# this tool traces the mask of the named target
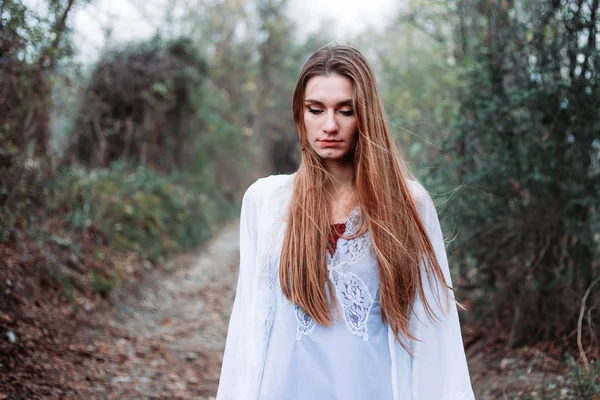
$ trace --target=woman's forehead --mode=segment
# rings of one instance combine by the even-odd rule
[[[322,103],[326,105],[334,105],[352,100],[354,92],[352,82],[349,78],[339,75],[329,75],[325,76],[317,75],[309,79],[306,86],[304,96],[306,101],[310,101]]]

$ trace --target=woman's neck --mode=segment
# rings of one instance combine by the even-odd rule
[[[353,162],[336,162],[329,160],[325,165],[326,170],[331,174],[332,180],[328,185],[327,190],[334,199],[343,195],[352,189],[352,185],[354,174]]]
[[[324,166],[331,175],[332,179],[328,184],[326,189],[329,194],[331,201],[330,205],[331,209],[331,217],[333,223],[344,223],[350,212],[356,205],[356,200],[353,187],[353,181],[354,171],[352,163],[335,163],[330,161]]]

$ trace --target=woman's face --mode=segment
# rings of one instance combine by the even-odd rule
[[[358,125],[355,112],[352,106],[353,92],[352,82],[348,78],[338,75],[321,76],[317,75],[309,79],[305,89],[304,108],[304,120],[308,142],[313,150],[326,161],[341,161],[348,160],[353,152],[358,138]]]

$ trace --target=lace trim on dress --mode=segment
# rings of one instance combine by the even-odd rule
[[[297,330],[296,339],[299,340],[301,339],[302,335],[306,335],[314,330],[316,324],[308,314],[298,305],[294,305],[294,309],[297,321]]]
[[[337,293],[336,299],[341,304],[346,325],[352,334],[361,337],[366,341],[368,340],[367,320],[374,303],[374,299],[365,283],[354,273],[341,271],[340,266],[348,264],[354,264],[369,252],[370,244],[367,233],[358,237],[348,240],[340,239],[333,254],[326,254],[330,278]],[[316,324],[308,314],[297,305],[293,305],[297,321],[297,340],[314,330]],[[359,220],[359,209],[355,208],[351,213],[346,223],[345,235],[355,235]]]
[[[374,301],[366,285],[358,276],[353,273],[343,273],[332,269],[330,272],[330,277],[334,284],[339,295],[337,297],[342,305],[344,319],[349,330],[355,335],[361,337],[366,341],[369,339],[367,324],[368,317],[373,305]]]

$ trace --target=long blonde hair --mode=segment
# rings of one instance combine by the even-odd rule
[[[321,159],[308,143],[304,118],[304,99],[307,82],[314,76],[340,75],[351,80],[354,89],[353,108],[357,118],[359,134],[353,157],[354,166],[353,189],[361,214],[360,234],[370,230],[373,247],[378,261],[380,300],[383,321],[389,324],[397,340],[406,347],[400,336],[413,339],[408,328],[413,303],[417,294],[422,298],[427,316],[436,316],[425,296],[421,274],[426,273],[429,280],[437,278],[443,287],[447,287],[445,279],[406,181],[400,157],[389,133],[373,72],[362,54],[349,46],[328,45],[315,52],[304,65],[294,91],[292,108],[294,121],[302,148],[301,164],[295,177],[293,191],[289,207],[288,222],[284,238],[279,273],[282,291],[289,300],[298,305],[316,322],[326,326],[331,324],[332,312],[328,304],[327,293],[335,294],[328,277],[326,262],[326,254],[332,221],[330,200],[325,188],[332,181]]]

